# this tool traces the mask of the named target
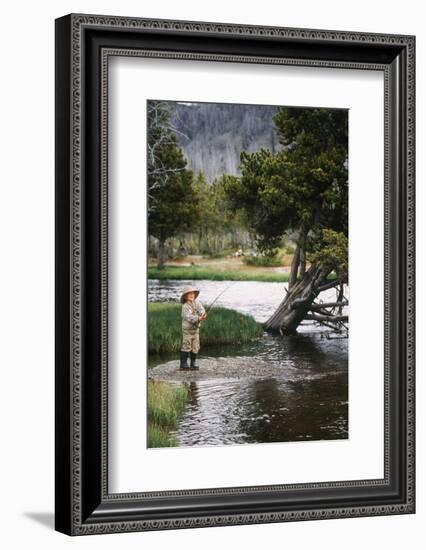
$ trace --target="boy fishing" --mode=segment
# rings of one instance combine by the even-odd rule
[[[182,345],[180,353],[180,370],[197,370],[200,368],[196,364],[196,357],[199,351],[200,346],[199,335],[199,330],[200,322],[206,319],[206,312],[201,303],[197,299],[199,292],[197,288],[189,286],[184,288],[181,295],[182,311]],[[190,366],[188,366],[188,356],[190,356]]]

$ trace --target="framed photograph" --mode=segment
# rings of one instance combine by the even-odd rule
[[[69,535],[76,535],[415,513],[414,364],[415,37],[409,36],[72,14],[56,20],[56,351],[55,384],[55,529]]]

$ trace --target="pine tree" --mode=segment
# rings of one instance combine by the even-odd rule
[[[268,330],[293,333],[302,320],[308,318],[321,321],[325,311],[309,313],[314,300],[322,289],[329,288],[327,278],[333,270],[339,275],[333,285],[343,285],[347,278],[348,210],[348,185],[347,156],[348,146],[347,111],[331,109],[283,108],[273,117],[282,149],[276,155],[265,149],[253,153],[241,152],[241,178],[230,180],[227,189],[228,195],[235,206],[245,208],[252,229],[256,234],[258,247],[267,253],[278,246],[284,234],[290,231],[297,234],[297,245],[292,262],[289,285],[289,292],[278,309],[264,325]],[[343,316],[338,315],[335,322],[343,323]],[[335,307],[341,311],[343,297]],[[306,260],[311,264],[306,272]]]

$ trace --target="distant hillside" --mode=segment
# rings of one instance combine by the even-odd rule
[[[189,167],[194,171],[203,171],[208,181],[212,182],[215,178],[225,172],[234,175],[239,175],[240,152],[243,150],[253,152],[263,147],[277,153],[280,147],[272,118],[279,108],[272,106],[260,106],[232,104],[196,103],[170,103],[173,107],[172,125],[178,130],[177,135],[183,151],[188,161]]]

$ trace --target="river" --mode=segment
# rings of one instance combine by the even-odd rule
[[[267,334],[249,343],[237,346],[225,346],[219,350],[201,349],[200,357],[228,357],[230,362],[234,358],[251,362],[258,360],[269,363],[274,374],[267,377],[229,379],[195,380],[187,383],[190,397],[175,434],[179,440],[180,446],[217,445],[315,440],[344,439],[348,437],[348,339],[334,336],[309,323],[300,327],[298,335],[282,337]],[[284,296],[287,283],[208,281],[196,281],[202,303],[207,306],[223,289],[228,288],[215,304],[252,315],[259,322],[265,321],[280,303]],[[148,301],[178,301],[181,289],[191,281],[166,281],[149,280]],[[175,357],[150,357],[150,369],[158,364]],[[323,302],[335,299],[335,290],[331,289],[321,295]]]

